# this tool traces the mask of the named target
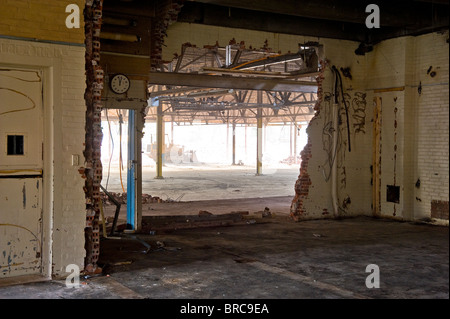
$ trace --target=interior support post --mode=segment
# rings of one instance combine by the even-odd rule
[[[232,127],[232,165],[236,165],[236,124],[237,123],[233,122]]]
[[[128,110],[128,154],[127,177],[127,229],[131,230],[135,230],[136,212],[136,158],[136,127],[135,110]]]
[[[262,135],[263,125],[262,110],[262,106],[258,106],[262,104],[262,91],[258,91],[257,94],[257,101],[258,105],[257,114],[257,152],[256,167],[256,175],[262,175]]]
[[[162,108],[162,104],[159,100],[158,102],[157,109],[157,132],[156,136],[157,142],[157,151],[156,170],[157,168],[156,175],[155,179],[163,179],[162,170],[163,160],[164,128],[164,124]]]

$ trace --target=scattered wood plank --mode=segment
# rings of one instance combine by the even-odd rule
[[[218,215],[202,213],[197,215],[160,216],[143,216],[142,221],[142,232],[147,233],[151,231],[156,231],[195,228],[203,227],[226,226],[245,223],[244,215],[249,214],[246,210],[245,212],[234,212],[227,214],[218,214]]]

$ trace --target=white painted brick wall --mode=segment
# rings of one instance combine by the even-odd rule
[[[431,200],[449,201],[449,88],[449,45],[446,41],[448,37],[448,32],[444,34],[434,33],[430,35],[416,37],[416,79],[422,83],[422,93],[417,99],[418,126],[417,137],[417,163],[416,176],[421,182],[420,188],[415,189],[415,194],[421,201],[416,201],[415,218],[429,218],[431,214]],[[430,67],[436,72],[436,77],[431,77],[427,72]]]
[[[449,55],[447,39],[449,34],[434,33],[415,37],[407,37],[385,41],[376,46],[373,52],[368,71],[370,75],[368,89],[381,89],[405,86],[404,91],[395,93],[391,92],[377,93],[383,100],[382,151],[382,186],[381,190],[382,208],[382,214],[386,216],[392,216],[395,206],[397,217],[407,219],[418,219],[431,217],[431,200],[441,200],[448,201],[448,132],[449,124],[448,101],[448,59]],[[399,145],[397,153],[397,185],[401,186],[400,205],[386,202],[385,194],[389,179],[393,177],[393,161],[392,140],[393,136],[392,115],[388,116],[385,111],[392,104],[391,100],[393,96],[401,97],[404,93],[404,100],[399,106],[400,114],[397,132],[397,141],[403,141],[403,146]],[[426,73],[431,65],[436,72],[434,79]],[[413,185],[419,177],[421,181],[421,186],[418,190]],[[422,92],[419,96],[418,88],[421,83]],[[399,162],[399,154],[403,154],[402,158]]]
[[[365,72],[367,67],[367,57],[354,55],[354,51],[358,44],[353,42],[325,39],[319,42],[324,44],[325,58],[329,60],[329,68],[334,65],[339,69],[343,67],[350,67],[353,80],[347,79],[341,75],[343,81],[344,93],[350,95],[350,100],[347,106],[349,111],[350,135],[351,150],[349,151],[347,144],[341,144],[337,157],[338,164],[337,189],[340,216],[351,216],[371,213],[371,196],[372,192],[370,167],[371,163],[372,131],[372,93],[365,90],[366,82]],[[323,129],[326,121],[330,119],[331,115],[322,101],[320,114],[307,129],[308,134],[312,142],[312,156],[308,165],[308,171],[312,183],[307,200],[303,200],[307,218],[316,218],[327,217],[331,215],[322,215],[325,208],[332,215],[333,209],[331,197],[331,179],[326,182],[323,174],[324,164],[327,158],[323,148],[323,140],[324,136]],[[352,103],[358,93],[366,94],[365,119],[364,132],[355,133],[354,126],[355,122],[353,117],[354,113]],[[323,89],[325,93],[332,93],[334,83],[332,71],[328,69],[324,73]],[[347,133],[346,118],[343,104],[341,104],[342,124],[340,128],[342,141],[348,142]],[[351,203],[345,207],[342,202],[349,197]]]
[[[62,191],[63,203],[62,218],[59,229],[59,233],[58,243],[54,242],[54,249],[60,252],[57,256],[61,256],[59,262],[54,261],[54,275],[58,276],[65,273],[65,267],[69,264],[77,264],[83,270],[85,252],[84,247],[85,243],[84,230],[86,217],[85,208],[85,198],[83,190],[84,181],[78,171],[78,166],[72,166],[72,154],[78,155],[80,159],[79,165],[83,166],[83,155],[85,135],[85,102],[84,98],[85,84],[84,56],[85,52],[84,48],[62,47],[63,53],[61,61],[61,74],[62,78],[61,87],[68,90],[61,95],[62,115],[63,160],[61,164],[64,172],[62,181],[63,185]]]

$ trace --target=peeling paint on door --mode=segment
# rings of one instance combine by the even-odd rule
[[[43,162],[42,151],[43,133],[42,82],[41,71],[33,70],[19,70],[0,67],[0,150],[9,150],[0,152],[0,211],[0,278],[41,273],[42,265],[42,217],[43,213],[42,204],[42,176]],[[21,137],[17,140],[10,138],[12,136]]]

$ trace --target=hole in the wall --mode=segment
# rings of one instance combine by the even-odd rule
[[[430,66],[427,71],[427,74],[431,76],[431,77],[435,77],[437,73],[433,70],[432,72],[433,66]]]
[[[7,154],[8,156],[19,155],[24,155],[24,136],[22,135],[7,135]]]
[[[386,201],[388,202],[399,203],[400,191],[400,187],[398,186],[391,185],[387,185],[386,196]]]

